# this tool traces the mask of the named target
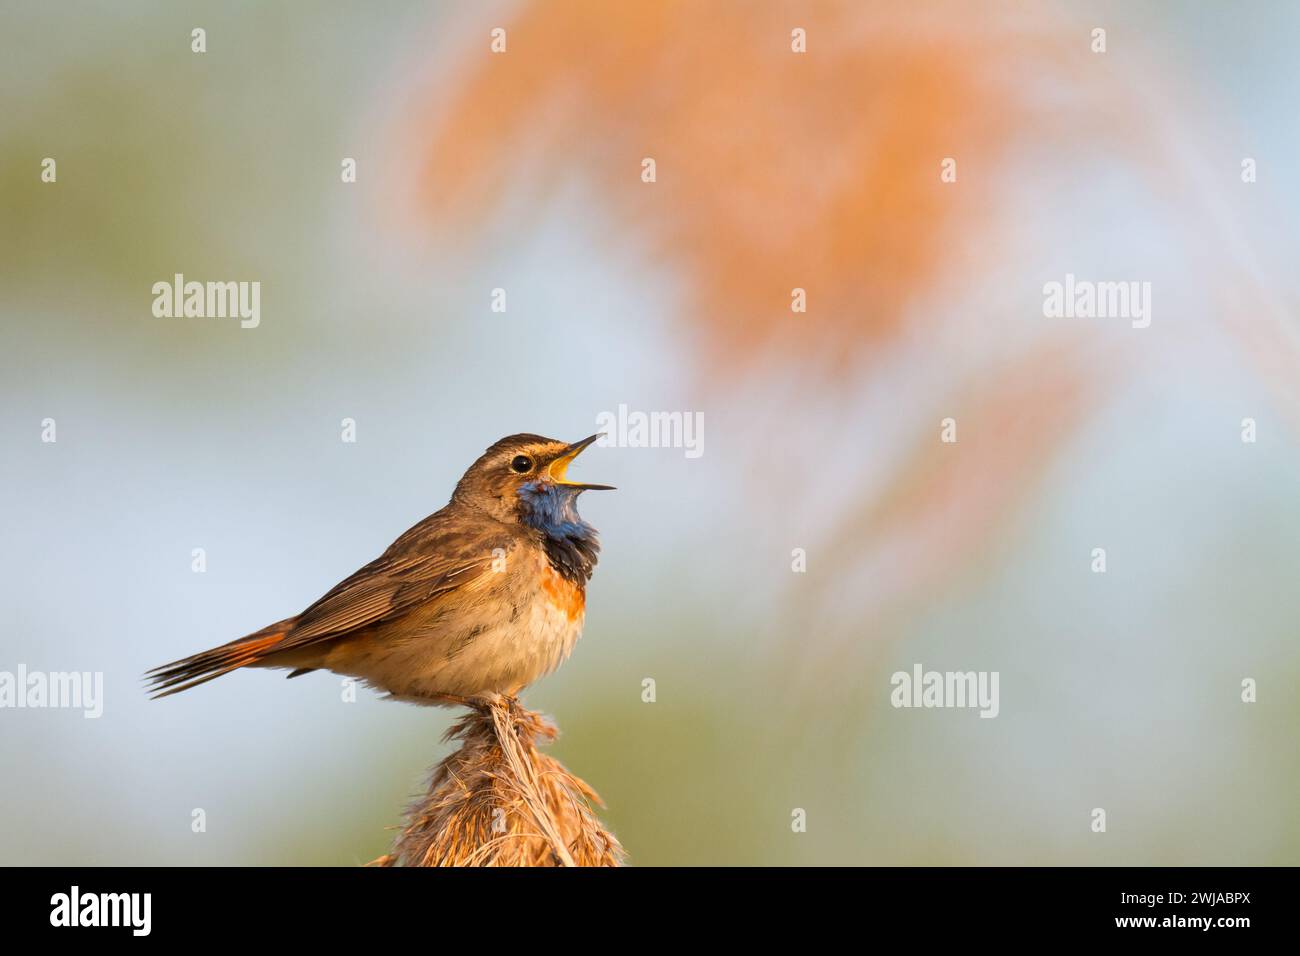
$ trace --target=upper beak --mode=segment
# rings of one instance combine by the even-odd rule
[[[602,433],[598,433],[570,445],[552,461],[548,468],[548,475],[556,484],[583,490],[615,490],[613,486],[572,482],[566,479],[567,467],[585,449],[601,437]]]

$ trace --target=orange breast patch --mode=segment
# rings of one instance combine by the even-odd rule
[[[568,619],[573,620],[585,612],[585,589],[560,575],[548,566],[542,576],[542,588],[554,606],[565,613]]]

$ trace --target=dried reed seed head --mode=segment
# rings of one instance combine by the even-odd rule
[[[406,823],[389,854],[372,862],[376,866],[618,866],[625,860],[622,847],[596,816],[592,807],[603,805],[595,791],[537,748],[537,740],[553,740],[557,730],[542,717],[520,707],[516,701],[504,699],[467,714],[449,730],[446,740],[460,740],[461,746],[435,767],[427,793],[408,808]]]

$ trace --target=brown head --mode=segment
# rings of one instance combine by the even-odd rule
[[[457,485],[452,497],[453,502],[478,508],[503,521],[524,521],[543,531],[556,530],[566,521],[581,521],[576,512],[576,498],[584,490],[612,490],[611,486],[575,482],[566,477],[570,462],[601,436],[594,435],[575,443],[567,443],[532,434],[516,434],[497,441],[468,469]]]
[[[576,499],[585,490],[611,490],[611,486],[573,482],[567,478],[567,469],[574,458],[601,436],[597,435],[569,444],[528,433],[506,437],[490,447],[466,472],[453,493],[452,502],[461,506],[477,508],[504,522],[514,524],[537,537],[554,570],[580,587],[591,577],[600,546],[596,531],[577,514]]]

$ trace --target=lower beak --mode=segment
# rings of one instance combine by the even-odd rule
[[[559,456],[552,461],[548,468],[548,475],[556,484],[581,490],[615,490],[613,486],[606,485],[571,482],[566,479],[567,469],[570,463],[584,450],[600,438],[602,433],[598,433],[587,438],[569,445]]]

